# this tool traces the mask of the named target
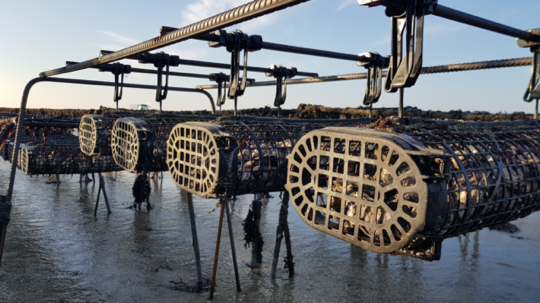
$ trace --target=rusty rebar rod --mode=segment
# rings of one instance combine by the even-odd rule
[[[453,64],[425,67],[422,68],[421,74],[432,74],[454,72],[479,70],[499,68],[530,66],[532,63],[532,57],[526,57],[522,58],[485,61],[466,63]],[[305,84],[327,82],[367,79],[368,73],[355,73],[353,74],[347,74],[298,79],[288,79],[286,84]],[[247,86],[257,87],[260,86],[275,86],[277,81],[259,81],[261,82],[248,83]],[[204,89],[213,89],[217,88],[217,85],[199,85],[195,88]],[[383,72],[383,77],[386,77],[386,72]]]

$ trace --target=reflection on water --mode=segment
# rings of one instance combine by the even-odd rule
[[[168,302],[173,301],[207,302],[208,293],[186,293],[169,289],[170,281],[192,283],[197,279],[186,198],[165,173],[163,179],[152,181],[151,203],[155,206],[150,212],[127,209],[132,204],[131,187],[136,175],[121,172],[104,175],[113,213],[108,217],[104,206],[99,208],[97,218],[92,215],[98,187],[93,183],[79,183],[79,177],[63,176],[61,185],[45,184],[46,178],[30,178],[18,172],[13,204],[12,222],[8,228],[3,266],[0,270],[0,302],[73,301]],[[290,208],[289,223],[296,275],[291,279],[283,268],[284,244],[281,248],[276,280],[271,280],[270,275],[280,207],[278,193],[262,207],[260,229],[265,241],[261,274],[253,274],[248,266],[252,261],[252,250],[243,248],[242,221],[246,218],[253,196],[240,197],[230,205],[242,287],[242,293],[236,293],[228,235],[224,232],[219,264],[215,302],[416,302],[425,301],[458,302],[536,302],[539,296],[540,244],[540,214],[534,214],[515,223],[522,231],[514,235],[494,231],[484,230],[444,241],[442,261],[429,263],[405,257],[373,254],[311,229]],[[207,213],[215,207],[216,200],[204,200],[194,197],[203,274],[203,278],[210,278],[219,216],[219,212]],[[7,188],[8,162],[0,162],[0,189]]]

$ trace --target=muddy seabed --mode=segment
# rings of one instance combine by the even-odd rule
[[[5,251],[0,274],[0,302],[58,302],[206,302],[209,292],[189,293],[171,289],[175,282],[196,283],[196,274],[187,203],[166,172],[163,179],[153,183],[151,198],[155,208],[149,212],[126,209],[132,202],[131,189],[135,176],[125,172],[104,174],[113,213],[107,217],[105,205],[101,204],[96,218],[93,212],[98,187],[95,183],[79,184],[78,176],[61,176],[61,185],[46,184],[47,178],[27,177],[19,171],[15,188],[11,223],[8,228]],[[242,289],[241,293],[236,293],[228,235],[224,233],[214,302],[420,302],[424,301],[447,302],[537,302],[540,295],[540,212],[514,222],[522,231],[510,234],[488,229],[444,241],[442,261],[429,263],[402,256],[379,255],[370,253],[312,229],[300,220],[291,205],[289,219],[296,273],[292,280],[283,268],[285,248],[283,244],[276,280],[269,278],[279,210],[279,193],[273,193],[273,198],[263,205],[261,227],[265,241],[262,274],[253,274],[246,264],[251,262],[251,249],[244,249],[242,224],[254,196],[239,197],[231,206]],[[217,201],[194,198],[204,278],[210,278],[220,211],[209,214]],[[0,189],[7,189],[9,162],[0,161]]]

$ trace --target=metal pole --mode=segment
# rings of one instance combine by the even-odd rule
[[[102,188],[102,190],[104,197],[105,202],[108,212],[108,214],[110,214],[112,213],[107,195],[105,187],[105,181],[103,177],[101,172],[98,172],[99,177],[100,181],[100,188]]]
[[[187,73],[181,72],[177,72],[169,71],[168,74],[170,76],[187,77],[192,78],[209,79],[209,75],[205,74]],[[159,73],[155,70],[138,68],[131,67],[131,73],[153,74],[154,75],[158,74]],[[79,62],[71,61],[66,61],[66,65],[71,65],[76,64]],[[254,82],[257,80],[248,77],[247,81],[250,82]],[[93,66],[90,68],[98,69],[101,67],[99,66]]]
[[[229,69],[231,68],[230,64],[219,63],[204,61],[181,59],[178,61],[179,65],[183,65],[192,66],[213,68],[224,69]],[[267,68],[259,67],[247,66],[247,71],[262,73],[270,73],[274,70]],[[298,71],[297,74],[298,76],[313,77],[317,77],[318,73]],[[131,59],[136,60],[143,59],[143,55],[134,55],[125,59]],[[100,50],[102,54],[111,54],[114,52],[104,50]],[[243,69],[243,65],[240,65],[238,68]],[[252,80],[248,78],[247,81]]]
[[[442,5],[438,4],[432,14],[441,17],[451,20],[487,30],[512,37],[534,42],[540,42],[540,36],[531,34],[531,33],[485,19],[472,15],[456,10],[446,7]]]
[[[536,99],[536,106],[534,108],[534,119],[537,120],[538,120],[538,99]]]
[[[454,72],[479,70],[511,67],[530,66],[532,61],[532,57],[526,57],[522,58],[474,62],[434,66],[421,68],[421,74],[430,74]],[[302,84],[328,82],[354,80],[367,79],[367,73],[356,73],[354,74],[347,74],[328,76],[299,79],[288,79],[286,84]],[[277,81],[260,81],[262,82],[247,83],[247,86],[253,87],[260,86],[275,86]],[[217,85],[200,85],[195,88],[202,89],[213,89],[217,88]],[[387,72],[383,72],[383,77],[386,77]]]
[[[230,211],[229,205],[228,201],[230,200],[227,197],[225,200],[225,207],[227,218],[228,229],[230,241],[233,264],[237,289],[238,292],[242,291],[241,290],[240,280],[239,277],[236,253],[234,241],[234,237],[232,227]]]
[[[7,232],[7,226],[1,226],[0,229],[0,267],[2,263],[2,258],[4,249],[5,239]]]
[[[189,39],[201,34],[208,33],[214,30],[226,27],[281,10],[310,0],[275,0],[271,1],[263,0],[255,0],[238,7],[174,31],[121,50],[117,52],[82,62],[81,63],[40,73],[41,78],[76,71],[100,64],[114,62],[132,55],[138,54],[149,51]]]
[[[404,108],[403,110],[404,104],[404,88],[400,88],[399,91],[399,103],[398,114],[398,118],[403,118],[403,114]]]
[[[221,199],[221,206],[220,215],[216,245],[216,249],[214,259],[214,263],[212,276],[210,294],[209,299],[212,300],[214,292],[216,279],[218,262],[219,258],[219,253],[223,223],[223,219],[225,210],[224,204],[226,199]]]
[[[202,275],[200,256],[198,237],[197,233],[196,222],[193,203],[193,197],[192,193],[187,193],[187,200],[192,235],[193,245],[194,250],[196,267],[197,271],[197,275],[198,287],[202,287],[203,280]]]
[[[263,41],[262,44],[262,49],[291,53],[307,55],[336,59],[352,61],[359,62],[370,62],[371,60],[365,56],[348,54],[322,50],[316,49],[293,46],[269,42]],[[211,34],[207,34],[194,37],[193,39],[205,41],[212,41],[219,42],[220,38],[219,36]]]

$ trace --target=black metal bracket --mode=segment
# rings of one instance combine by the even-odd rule
[[[107,64],[99,66],[99,71],[103,72],[107,71],[112,73],[114,76],[114,84],[115,82],[113,100],[116,104],[116,108],[118,109],[118,102],[122,99],[124,79],[124,74],[127,74],[131,73],[131,65],[126,65],[119,63],[114,63],[112,64]]]
[[[227,51],[231,53],[231,68],[229,82],[228,98],[233,99],[243,95],[246,86],[247,76],[248,52],[252,52],[260,50],[262,47],[262,37],[257,35],[249,36],[241,31],[237,30],[233,32],[227,33],[223,30],[218,30],[212,33],[220,37],[219,41],[209,41],[208,44],[211,47],[217,47],[226,46]],[[240,77],[240,56],[243,51],[243,64],[242,77]]]
[[[385,91],[394,93],[400,88],[410,87],[415,84],[422,68],[423,50],[424,17],[433,11],[437,4],[437,0],[388,0],[381,3],[386,6],[386,15],[391,17],[392,25],[392,34],[391,49],[392,53],[385,87]],[[405,49],[402,48],[405,41]],[[403,36],[405,33],[405,40]]]
[[[211,81],[215,81],[217,84],[218,92],[218,96],[216,101],[216,105],[221,107],[225,103],[226,97],[224,93],[226,89],[227,85],[227,81],[229,80],[229,76],[223,73],[215,73],[209,75],[209,80]]]
[[[536,42],[528,41],[522,39],[518,39],[517,42],[518,46],[524,48],[529,48],[533,54],[532,69],[531,78],[523,99],[527,102],[531,102],[532,100],[536,100],[540,99],[540,86],[538,85],[540,81],[540,42]],[[527,31],[535,35],[540,35],[540,29],[532,29]]]
[[[527,102],[531,102],[532,100],[536,100],[540,99],[540,88],[539,84],[540,80],[540,45],[535,47],[531,48],[531,52],[533,52],[533,56],[532,69],[531,78],[528,86],[523,98]]]
[[[363,66],[368,70],[367,85],[365,94],[363,102],[364,105],[371,105],[379,100],[382,90],[382,85],[383,69],[388,68],[389,64],[389,57],[384,57],[379,54],[375,52],[370,52],[359,55],[372,59],[369,63],[357,61],[357,66]]]
[[[162,101],[166,99],[168,91],[168,87],[169,71],[170,66],[179,66],[180,62],[180,58],[177,56],[172,56],[165,53],[162,52],[158,53],[143,53],[139,63],[150,63],[154,65],[157,69],[157,83],[156,96],[155,101],[160,103],[160,113],[162,110]],[[165,81],[163,81],[163,77],[165,77]]]
[[[296,67],[287,68],[281,65],[277,66],[278,65],[272,65],[268,68],[273,72],[267,72],[266,75],[268,77],[272,77],[276,78],[276,93],[274,102],[274,106],[279,107],[285,103],[287,95],[287,79],[290,79],[296,76],[298,72]]]

